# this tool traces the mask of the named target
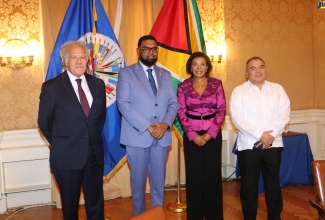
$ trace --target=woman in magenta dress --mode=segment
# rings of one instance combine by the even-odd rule
[[[186,65],[186,70],[190,77],[179,84],[178,91],[178,97],[179,107],[178,114],[179,120],[184,131],[184,136],[183,140],[184,148],[186,175],[187,218],[187,220],[216,220],[223,219],[222,177],[221,174],[221,155],[222,137],[221,126],[224,120],[226,111],[226,102],[221,80],[208,76],[212,69],[212,65],[208,56],[201,52],[195,52],[189,58]]]

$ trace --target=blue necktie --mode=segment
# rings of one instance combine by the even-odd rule
[[[149,82],[155,96],[156,96],[157,92],[157,88],[155,82],[155,81],[152,74],[152,69],[147,69]]]

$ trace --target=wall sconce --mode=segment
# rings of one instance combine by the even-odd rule
[[[211,62],[221,63],[224,53],[224,49],[223,51],[222,47],[218,47],[216,43],[215,42],[210,40],[211,41],[206,42],[207,54],[209,57]]]
[[[215,59],[215,55],[209,55],[209,57],[212,63],[213,62],[221,63],[222,57],[221,53],[220,55],[217,55],[217,59]]]
[[[3,67],[8,66],[12,68],[22,68],[27,66],[31,66],[33,62],[34,56],[31,52],[31,48],[30,47],[25,41],[18,39],[11,39],[7,41],[6,41],[1,48],[0,57],[0,66]]]

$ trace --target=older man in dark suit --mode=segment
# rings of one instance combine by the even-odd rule
[[[40,129],[50,144],[50,164],[59,187],[61,195],[63,214],[65,219],[77,220],[80,191],[82,186],[85,197],[87,220],[100,220],[104,219],[103,178],[103,152],[102,129],[105,121],[106,113],[106,99],[105,86],[103,81],[86,73],[87,61],[89,57],[87,49],[83,42],[76,41],[72,41],[64,44],[61,49],[60,54],[65,71],[56,77],[43,83],[40,99],[38,121]]]

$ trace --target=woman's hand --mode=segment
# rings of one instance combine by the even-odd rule
[[[204,139],[207,143],[210,139],[211,140],[212,137],[207,133],[206,132],[203,136]]]
[[[204,146],[205,145],[207,141],[202,137],[204,136],[198,136],[195,138],[194,138],[193,142],[194,141],[196,145],[200,146]]]

